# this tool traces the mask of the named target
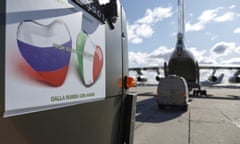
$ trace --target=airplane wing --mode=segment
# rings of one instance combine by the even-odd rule
[[[237,70],[233,75],[233,76],[229,78],[229,81],[233,83],[239,83],[240,81],[239,77],[240,73],[240,65],[207,65],[201,64],[203,65],[199,65],[199,70],[206,69],[213,70],[212,74],[209,76],[208,80],[211,81],[216,81],[218,79],[215,75],[216,71],[220,69],[224,70]],[[164,66],[152,66],[148,67],[132,67],[127,70],[132,71],[136,71],[139,76],[137,77],[138,81],[145,81],[147,80],[143,75],[142,71],[148,71],[148,70],[152,71],[156,71],[157,73],[156,80],[159,80],[161,78],[160,74],[160,70],[163,69],[163,70],[165,69]]]
[[[163,69],[163,67],[161,66],[153,66],[149,67],[134,67],[127,69],[130,71],[135,71],[148,70],[156,70]]]
[[[240,65],[200,65],[199,68],[199,70],[204,69],[214,70],[213,71],[211,75],[212,76],[209,76],[208,80],[211,81],[217,81],[217,77],[215,75],[216,71],[220,69],[223,70],[237,70],[233,75],[233,76],[229,78],[229,82],[232,83],[240,83],[240,76],[239,78],[240,72]]]
[[[216,69],[214,70],[221,69],[227,69],[231,70],[235,69],[236,70],[240,70],[240,65],[211,65],[201,64],[203,65],[199,65],[199,69]],[[152,66],[148,67],[132,67],[127,70],[131,71],[135,71],[146,70],[157,70],[164,69],[164,67],[162,66]]]
[[[211,69],[215,70],[222,69],[227,69],[231,70],[235,69],[236,70],[240,70],[240,65],[199,65],[199,69]]]
[[[160,66],[152,66],[150,67],[134,67],[127,69],[130,71],[136,71],[138,75],[137,77],[137,81],[142,82],[146,82],[147,80],[148,79],[144,77],[142,71],[150,70],[151,71],[156,71],[157,74],[156,79],[158,82],[161,77],[160,74],[160,69],[164,69],[164,67]]]

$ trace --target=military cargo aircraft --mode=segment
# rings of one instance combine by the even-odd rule
[[[143,75],[142,71],[145,70],[153,70],[157,72],[156,79],[158,82],[161,78],[160,73],[160,69],[164,69],[164,75],[165,77],[169,75],[176,75],[184,77],[187,82],[189,91],[193,91],[194,95],[197,94],[206,94],[206,90],[202,90],[199,78],[200,80],[200,70],[204,69],[208,69],[213,70],[212,74],[209,76],[208,80],[211,82],[215,82],[219,79],[218,78],[215,74],[217,69],[218,70],[223,69],[237,70],[237,71],[230,79],[229,77],[229,82],[234,83],[240,83],[240,65],[199,65],[197,60],[190,51],[189,51],[185,48],[184,41],[184,24],[185,26],[184,19],[184,0],[178,0],[178,30],[176,46],[169,59],[168,62],[164,62],[164,65],[159,67],[160,66],[146,67],[135,67],[129,68],[129,71],[136,71],[138,75],[137,77],[137,81],[142,82],[148,81],[147,80],[147,78]]]

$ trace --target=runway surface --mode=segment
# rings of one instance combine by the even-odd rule
[[[135,122],[134,140],[134,144],[240,144],[240,88],[238,87],[231,88],[227,87],[211,87],[203,88],[207,90],[208,94],[207,96],[191,97],[188,111],[184,111],[177,108],[168,108],[164,110],[158,110],[156,101],[154,97],[156,94],[156,86],[147,86],[143,87],[135,87],[130,91],[138,93],[137,102]]]

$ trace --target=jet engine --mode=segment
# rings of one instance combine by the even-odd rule
[[[208,80],[211,82],[216,82],[217,81],[217,77],[214,75],[212,75],[208,77]]]
[[[209,81],[212,82],[216,82],[218,78],[215,76],[216,70],[215,68],[212,73],[208,78]]]
[[[240,77],[238,76],[233,76],[229,78],[229,82],[232,83],[240,83]]]
[[[160,71],[160,69],[158,69],[156,70],[157,74],[155,78],[156,80],[157,81],[159,82],[161,78]]]
[[[161,75],[156,75],[156,78],[155,76],[156,81],[160,81],[161,77]]]
[[[240,83],[240,70],[238,70],[238,72],[237,70],[233,76],[229,78],[229,82],[232,83]]]
[[[137,76],[137,81],[142,82],[146,82],[147,80],[148,79],[144,76],[142,75],[138,75],[140,76]]]

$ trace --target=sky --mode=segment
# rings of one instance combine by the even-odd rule
[[[240,64],[240,0],[185,0],[185,47],[190,51],[191,51],[200,64],[207,64],[211,65],[218,64]],[[129,67],[163,66],[164,61],[168,60],[176,44],[176,35],[178,31],[178,21],[177,0],[120,0],[121,3],[125,11],[127,21],[128,39],[129,61]]]

